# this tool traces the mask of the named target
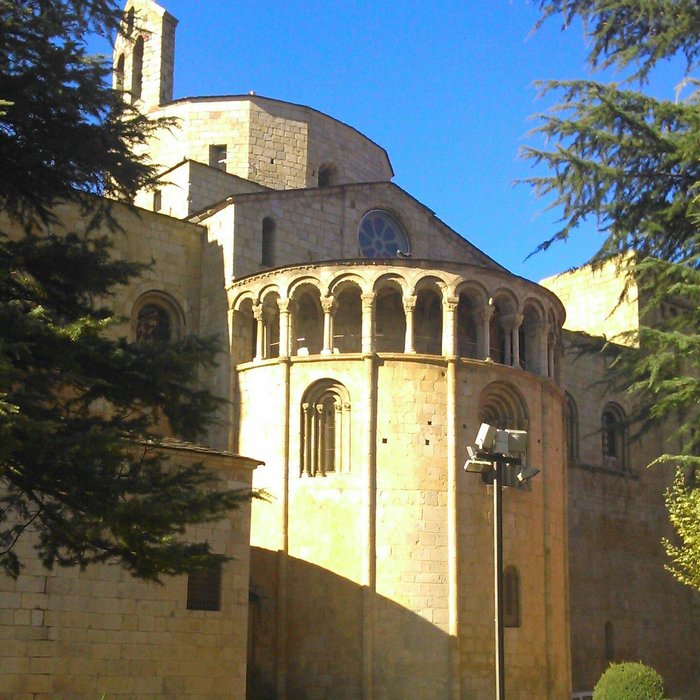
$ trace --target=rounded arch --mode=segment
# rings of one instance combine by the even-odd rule
[[[518,360],[520,368],[542,375],[546,375],[545,349],[546,345],[546,328],[545,313],[539,301],[530,298],[523,303],[522,319],[518,329],[519,341],[519,356]]]
[[[115,89],[120,92],[124,92],[125,66],[125,56],[122,52],[118,58],[114,68],[115,80]]]
[[[328,285],[329,294],[335,296],[349,288],[355,287],[362,293],[364,293],[367,285],[365,280],[359,274],[351,273],[344,273],[333,278]]]
[[[231,306],[232,311],[239,311],[243,303],[246,302],[255,303],[256,299],[252,291],[246,290],[235,297]]]
[[[437,284],[431,283],[417,288],[415,307],[413,313],[413,346],[416,352],[437,355],[442,355],[443,308],[442,301],[442,291]]]
[[[289,284],[287,291],[287,297],[291,299],[298,295],[300,289],[307,289],[311,287],[315,288],[319,295],[322,293],[322,284],[320,278],[310,275],[303,275],[292,280]]]
[[[509,366],[514,364],[513,340],[513,327],[516,319],[518,306],[517,299],[509,289],[500,288],[494,294],[489,303],[492,308],[489,326],[489,357],[495,362]]]
[[[301,434],[300,453],[300,476],[326,476],[334,472],[348,471],[350,467],[351,405],[350,393],[343,384],[333,379],[325,378],[316,381],[309,386],[303,394],[300,409]]]
[[[181,338],[185,332],[185,316],[179,304],[172,296],[161,290],[149,290],[138,297],[132,306],[130,336],[135,342],[170,342]]]
[[[467,297],[477,302],[481,306],[486,306],[489,299],[489,295],[486,289],[478,282],[471,280],[462,280],[456,287],[455,292],[455,296],[465,295]]]
[[[385,209],[371,209],[363,215],[358,228],[358,245],[360,256],[367,258],[382,258],[405,257],[410,255],[410,242],[409,237],[398,215]]]
[[[403,297],[407,292],[408,285],[406,279],[402,276],[396,273],[385,273],[376,278],[372,286],[372,290],[376,295],[387,289],[395,288]]]
[[[627,420],[624,410],[620,405],[614,402],[609,402],[604,407],[601,413],[601,442],[602,460],[604,465],[619,470],[625,470],[627,466],[626,454],[627,448],[626,440]]]
[[[565,392],[565,428],[567,452],[567,457],[569,461],[577,461],[579,457],[579,418],[577,405],[570,393]]]
[[[503,382],[497,381],[489,384],[483,389],[480,396],[478,413],[480,421],[501,429],[515,429],[526,430],[528,426],[528,420],[527,405],[521,393],[513,385]]]
[[[299,355],[319,354],[323,347],[323,311],[321,303],[321,293],[318,281],[308,278],[294,285],[291,296],[292,302],[291,320],[292,328],[291,342],[293,353]]]
[[[334,303],[332,345],[334,353],[360,352],[362,343],[362,290],[356,279],[346,278],[333,287]]]
[[[275,296],[277,298],[281,298],[281,290],[277,284],[269,284],[262,288],[261,288],[258,294],[258,299],[261,303],[265,303],[266,298],[271,295]]]
[[[139,35],[134,44],[132,59],[132,69],[131,92],[132,102],[142,99],[143,78],[144,44],[144,37]]]
[[[486,317],[488,300],[487,292],[480,284],[463,280],[455,289],[458,302],[456,316],[456,331],[457,353],[460,357],[476,359],[485,359],[488,355],[488,348],[485,347],[486,341],[483,322]]]
[[[374,304],[375,315],[375,347],[378,352],[403,352],[405,348],[406,332],[406,317],[405,313],[403,289],[396,279],[385,278],[383,284],[377,288]]]
[[[260,260],[262,266],[269,267],[273,267],[276,259],[276,230],[277,226],[274,217],[268,215],[262,218],[261,227],[261,255]]]
[[[442,299],[446,294],[447,284],[445,280],[434,274],[429,274],[420,277],[416,280],[413,286],[414,292],[416,294],[422,290],[431,289],[437,292]]]
[[[263,339],[262,346],[263,358],[266,359],[279,357],[280,353],[280,310],[278,302],[280,297],[278,292],[273,289],[269,289],[261,296]]]
[[[255,357],[257,342],[257,321],[254,314],[254,308],[256,301],[251,292],[246,292],[237,298],[233,307],[234,313],[232,349],[235,364],[252,361]]]

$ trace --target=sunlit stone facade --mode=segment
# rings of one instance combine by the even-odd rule
[[[127,585],[108,571],[42,579],[38,568],[28,583],[0,588],[0,625],[12,656],[0,666],[2,698],[106,696],[314,700],[480,700],[494,697],[492,485],[461,468],[481,422],[528,431],[527,461],[542,472],[523,487],[508,474],[504,498],[506,696],[511,700],[566,700],[573,691],[589,690],[609,659],[633,658],[656,664],[678,694],[692,684],[697,643],[691,598],[665,575],[658,539],[665,518],[659,496],[667,475],[645,476],[641,468],[664,440],[659,433],[632,447],[618,425],[628,400],[600,388],[604,359],[564,354],[572,336],[565,328],[564,298],[575,331],[617,329],[636,319],[634,301],[626,300],[611,322],[602,310],[620,288],[614,277],[588,275],[547,282],[552,291],[508,272],[395,184],[387,152],[354,129],[316,110],[252,94],[172,100],[176,20],[151,0],[127,1],[124,32],[114,46],[115,89],[148,115],[178,119],[144,146],[161,173],[155,189],[138,193],[134,207],[115,207],[126,235],[117,239],[118,255],[155,264],[111,301],[127,321],[117,331],[133,340],[198,333],[222,338],[220,363],[201,374],[207,388],[227,399],[200,449],[215,468],[234,470],[237,483],[252,481],[267,497],[252,504],[249,541],[246,509],[205,535],[234,559],[224,570],[220,610],[191,611],[182,579],[157,592]],[[69,228],[76,213],[62,212]]]

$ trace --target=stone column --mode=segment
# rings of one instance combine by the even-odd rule
[[[254,318],[256,321],[256,347],[254,360],[259,361],[263,359],[264,337],[264,321],[263,308],[260,303],[255,303],[252,308]]]
[[[495,307],[490,299],[488,304],[475,312],[476,319],[481,321],[481,334],[480,340],[481,347],[477,349],[481,359],[492,360],[490,356],[490,325],[491,319],[495,311]]]
[[[374,307],[375,293],[361,294],[362,306],[361,349],[362,353],[367,354],[373,353],[375,349],[374,316]]]
[[[537,346],[538,367],[536,368],[536,372],[541,376],[547,376],[548,372],[548,347],[547,338],[548,324],[546,319],[540,319],[536,327],[538,348]]]
[[[321,352],[322,355],[327,355],[332,354],[332,312],[334,303],[334,299],[332,296],[329,296],[321,298],[321,304],[324,315],[323,340],[323,346]]]
[[[325,463],[324,459],[325,455],[325,425],[327,418],[324,405],[319,403],[315,407],[315,419],[312,429],[314,445],[314,455],[311,469],[314,476],[325,476]]]
[[[519,330],[523,320],[523,315],[514,313],[509,316],[507,322],[507,326],[510,337],[510,343],[512,351],[511,362],[510,361],[511,366],[520,369],[520,347]]]
[[[461,470],[458,466],[457,453],[457,360],[455,356],[448,356],[446,384],[447,394],[446,398],[447,418],[447,524],[448,589],[449,675],[448,696],[449,700],[458,700],[462,697],[461,690],[460,646],[459,641],[460,624],[459,565],[459,529],[458,508],[459,500],[458,475]],[[443,342],[443,354],[445,354]]]
[[[303,423],[302,427],[303,447],[303,455],[302,474],[305,476],[310,476],[311,452],[312,448],[311,441],[311,407],[309,403],[304,402],[302,405],[302,419]]]
[[[417,299],[415,295],[410,296],[406,296],[403,301],[406,318],[405,347],[404,352],[408,354],[415,353],[414,344],[413,333],[414,319],[413,314]]]
[[[289,356],[290,317],[290,299],[278,299],[277,302],[280,312],[279,317],[280,328],[279,337],[280,348],[279,346],[279,358],[285,358]]]
[[[456,339],[457,335],[456,328],[456,313],[459,301],[458,297],[448,297],[443,300],[443,323],[442,346],[442,355],[449,357],[456,356]]]
[[[511,329],[506,325],[505,318],[499,318],[496,322],[500,323],[504,334],[504,351],[503,364],[509,367],[512,363],[512,336]]]

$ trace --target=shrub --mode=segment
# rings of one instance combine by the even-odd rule
[[[664,700],[664,683],[662,677],[652,668],[641,663],[627,662],[612,665],[603,673],[594,689],[593,700]]]

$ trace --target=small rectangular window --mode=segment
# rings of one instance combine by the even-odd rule
[[[160,190],[155,190],[153,194],[153,211],[158,213],[161,209],[162,205],[162,195]]]
[[[188,575],[187,598],[187,610],[218,611],[221,609],[221,586],[222,570],[220,565],[209,568],[197,570],[192,572]]]
[[[225,144],[209,145],[209,163],[210,167],[217,168],[226,172],[227,151],[227,147]]]

